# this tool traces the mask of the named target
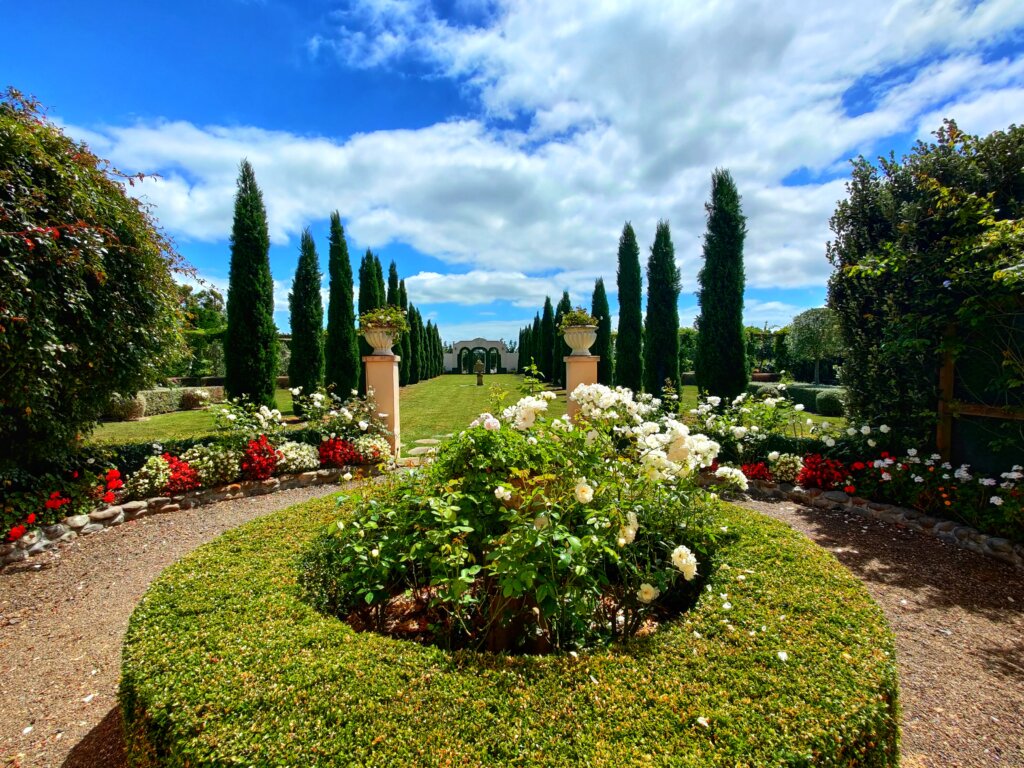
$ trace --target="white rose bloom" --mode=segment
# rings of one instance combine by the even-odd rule
[[[718,407],[721,402],[721,398],[717,396],[711,396],[707,398],[707,402],[714,407]]]
[[[778,460],[780,455],[779,451],[773,451],[768,454],[768,459],[770,462],[774,462]]]
[[[736,439],[742,439],[746,435],[747,431],[746,427],[739,426],[735,426],[730,428],[733,435]]]
[[[834,447],[835,443],[835,440],[829,437],[826,437],[823,442],[824,442],[827,447]]]
[[[351,481],[353,476],[350,472],[346,472],[342,477],[342,479],[346,481],[346,482]]]
[[[867,439],[867,443],[869,447],[875,447],[876,445],[876,441],[872,439]]]
[[[496,431],[500,429],[500,421],[492,416],[483,422],[484,429],[490,431]]]
[[[853,427],[849,427],[846,431],[848,435],[852,436],[856,434],[857,430]]]
[[[588,504],[593,500],[594,490],[587,482],[585,478],[581,478],[577,483],[574,490],[574,494],[577,501],[581,504]]]
[[[860,428],[861,435],[867,435],[871,433],[871,429],[869,425],[865,425]]]
[[[494,494],[497,499],[501,501],[507,501],[511,499],[512,495],[509,489],[502,486],[497,486],[494,491]]]
[[[301,387],[295,387],[297,388],[292,388],[290,391],[293,396],[297,396],[299,395],[301,391]]]
[[[691,581],[696,577],[698,563],[694,554],[684,545],[680,545],[673,550],[671,557],[672,564],[682,573],[685,581]]]
[[[641,603],[648,604],[657,599],[660,594],[660,590],[649,583],[643,583],[637,591],[636,596]]]
[[[908,456],[913,457],[917,456],[918,452],[917,449],[911,448],[906,451]]]
[[[1004,503],[1002,497],[998,496],[992,496],[989,501],[993,505],[1000,506]]]
[[[805,406],[802,404],[797,404],[794,406],[794,410],[800,412],[798,411],[803,411]]]
[[[886,434],[890,432],[890,428],[888,425],[884,424],[879,427],[879,431],[884,434]]]
[[[368,429],[369,425],[366,421],[361,421],[357,422],[360,429],[360,430],[365,431]]]

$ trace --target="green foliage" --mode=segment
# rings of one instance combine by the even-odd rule
[[[665,382],[669,382],[674,386],[679,384],[679,332],[678,301],[681,285],[668,223],[661,220],[658,224],[647,267],[648,295],[644,345],[644,390],[659,397]]]
[[[143,418],[147,411],[147,397],[140,392],[132,396],[125,396],[114,393],[104,410],[103,416],[108,419],[118,421],[133,421]]]
[[[323,308],[320,290],[321,276],[316,246],[307,228],[301,235],[300,255],[289,301],[291,321],[291,355],[288,371],[290,385],[308,391],[318,388],[323,381],[324,360]]]
[[[571,349],[564,340],[563,333],[563,318],[573,311],[572,304],[567,290],[563,292],[562,296],[556,308],[553,320],[553,331],[551,369],[552,375],[551,382],[559,387],[564,387],[566,379],[566,364],[563,358],[571,353]]]
[[[640,392],[643,381],[643,341],[642,284],[639,249],[634,231],[630,223],[626,221],[619,241],[617,259],[617,283],[619,307],[619,322],[616,336],[614,373],[616,385]]]
[[[351,266],[347,245],[339,212],[331,213],[329,263],[330,286],[325,353],[325,381],[327,385],[333,385],[338,392],[347,393],[358,388],[360,379],[361,363],[359,355],[359,341],[355,329],[355,313],[353,303],[353,284]]]
[[[556,339],[555,333],[554,310],[550,298],[546,296],[540,324],[540,333],[541,337],[539,351],[540,356],[537,362],[546,380],[552,381],[554,374],[552,366]]]
[[[824,416],[842,416],[844,413],[844,405],[841,393],[833,389],[819,392],[817,395],[813,411]]]
[[[681,375],[686,372],[692,372],[694,369],[694,362],[696,351],[698,332],[693,328],[684,327],[679,329],[679,369]]]
[[[410,371],[410,366],[412,357],[411,344],[411,338],[408,330],[401,334],[400,351],[400,386],[404,387],[409,383]],[[404,279],[399,281],[399,308],[408,311],[408,299]]]
[[[385,306],[385,295],[382,277],[378,281],[378,273],[382,274],[379,260],[368,248],[360,264],[359,271],[358,310],[360,317],[368,311]],[[359,341],[360,358],[372,354],[372,347],[360,336]],[[365,380],[360,376],[359,394],[365,394]]]
[[[964,396],[993,405],[1018,405],[1024,401],[1024,357],[1014,351],[1012,327],[1024,310],[1024,299],[1018,286],[997,277],[1020,263],[1024,209],[1024,127],[1014,126],[981,139],[964,134],[949,120],[936,133],[936,143],[919,142],[904,159],[880,159],[877,168],[862,157],[854,162],[846,200],[840,202],[830,223],[836,239],[828,245],[828,257],[835,270],[829,282],[829,305],[837,312],[847,353],[842,371],[851,418],[869,423],[885,422],[902,435],[924,445],[931,442],[936,419],[938,370],[946,350],[969,366],[979,359],[998,358],[997,372]],[[1016,422],[1004,436],[1024,455],[1024,423]]]
[[[137,766],[290,765],[585,765],[608,768],[630,762],[693,768],[717,765],[826,765],[867,768],[896,767],[899,719],[894,641],[883,616],[862,585],[827,552],[782,524],[728,505],[715,512],[714,524],[728,528],[716,560],[730,567],[708,570],[709,588],[686,617],[631,645],[566,655],[516,657],[444,650],[357,631],[298,600],[295,563],[325,526],[338,520],[333,498],[326,498],[277,513],[230,532],[169,568],[154,582],[132,616],[125,639],[119,698],[124,715],[128,761]],[[346,500],[343,513],[372,498]],[[377,507],[383,520],[389,496],[381,495]]]
[[[560,332],[564,332],[567,328],[572,327],[597,325],[598,321],[596,317],[582,307],[576,307],[562,312],[558,321],[557,326]],[[568,293],[563,293],[563,299],[568,298]],[[560,302],[560,308],[564,305]]]
[[[278,333],[273,316],[274,307],[273,286],[269,260],[269,238],[265,208],[252,166],[247,160],[242,160],[239,173],[231,238],[231,255],[227,307],[228,323],[225,337],[226,393],[231,398],[246,398],[254,402],[267,405],[273,405],[278,367]]]
[[[394,330],[396,333],[408,330],[409,326],[405,311],[394,305],[386,304],[360,313],[360,328],[377,328]]]
[[[703,249],[704,264],[698,275],[700,287],[698,298],[701,309],[697,322],[699,333],[695,361],[697,384],[702,392],[730,399],[744,391],[748,378],[743,320],[744,271],[743,248],[746,232],[746,218],[742,212],[740,197],[729,171],[717,168],[712,176],[711,200],[706,204],[707,226]]]
[[[597,326],[597,337],[590,353],[599,357],[597,379],[598,383],[610,386],[613,384],[613,363],[611,345],[611,325],[610,310],[603,278],[597,278],[592,298],[591,315],[596,318]]]
[[[397,266],[393,259],[389,265],[387,289],[386,292],[386,303],[391,306],[400,307],[400,287]]]
[[[26,466],[69,457],[102,413],[113,393],[129,395],[150,385],[181,351],[177,291],[170,273],[179,259],[147,210],[125,192],[118,179],[134,184],[137,177],[125,177],[46,119],[34,102],[9,89],[0,99],[0,413],[0,465]]]
[[[826,307],[809,309],[795,316],[791,323],[787,340],[788,350],[793,358],[799,360],[814,361],[814,385],[820,384],[820,363],[823,358],[841,356],[843,351],[842,337],[836,313]]]

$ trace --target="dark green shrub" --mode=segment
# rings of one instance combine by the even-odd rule
[[[133,396],[124,396],[113,394],[104,412],[105,418],[115,421],[131,421],[143,418],[147,412],[147,399],[141,392]]]
[[[816,399],[816,404],[813,411],[823,416],[842,416],[844,412],[844,405],[841,393],[836,390],[826,390],[818,392]]]
[[[894,644],[883,615],[860,584],[831,555],[783,525],[738,508],[722,507],[715,522],[729,530],[706,591],[692,612],[627,647],[544,657],[459,653],[356,631],[297,599],[296,560],[323,527],[337,518],[333,500],[324,498],[237,528],[169,568],[154,582],[132,616],[124,645],[120,697],[130,763],[137,766],[310,765],[440,766],[453,764],[538,766],[651,764],[689,767],[718,765],[896,767],[899,718]]]
[[[85,146],[70,139],[41,113],[35,103],[10,89],[0,100],[0,359],[0,464],[25,466],[71,455],[115,393],[130,394],[149,386],[180,345],[177,293],[170,273],[177,257],[148,212],[124,192],[120,176]]]

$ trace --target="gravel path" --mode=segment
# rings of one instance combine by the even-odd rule
[[[231,501],[184,512],[150,517],[77,540],[56,555],[48,554],[0,574],[0,758],[8,768],[123,768],[125,761],[116,698],[122,638],[131,612],[152,579],[171,563],[232,527],[337,489],[323,486]],[[1024,576],[1009,566],[898,527],[843,512],[826,512],[786,502],[751,501],[746,506],[783,521],[834,553],[867,587],[886,613],[897,637],[903,711],[903,767],[1024,766]]]
[[[902,708],[902,764],[905,768],[969,766],[1024,766],[1024,574],[1001,561],[964,550],[904,528],[841,511],[827,512],[784,501],[753,501],[743,505],[783,521],[830,551],[863,582],[885,613],[896,635]]]
[[[130,614],[152,580],[168,566],[196,548],[244,522],[310,499],[338,492],[338,487],[322,485],[229,501],[181,512],[147,517],[73,541],[55,554],[47,553],[0,572],[0,762],[8,768],[123,768],[125,759],[116,694],[119,679],[121,646]]]

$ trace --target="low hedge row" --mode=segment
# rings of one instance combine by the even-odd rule
[[[897,766],[899,709],[893,639],[880,610],[863,588],[832,556],[781,524],[723,504],[721,560],[709,565],[709,590],[690,614],[631,645],[562,656],[514,657],[443,650],[353,630],[341,621],[319,614],[297,598],[296,561],[316,532],[339,516],[331,498],[288,509],[230,532],[169,568],[150,588],[131,618],[124,646],[120,695],[130,762],[136,766],[310,765],[434,766],[451,765]]]
[[[785,393],[794,403],[803,405],[806,410],[825,416],[839,416],[843,414],[842,403],[846,393],[845,388],[837,386],[815,386],[811,384],[794,383],[786,385]],[[767,393],[779,393],[778,383],[752,382],[747,387],[748,392],[758,396]]]

